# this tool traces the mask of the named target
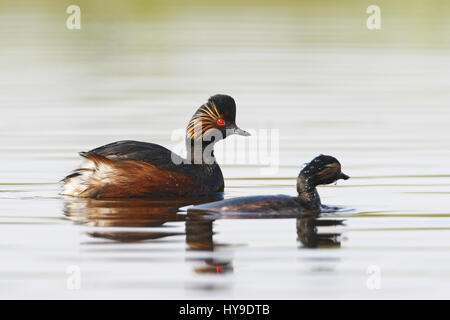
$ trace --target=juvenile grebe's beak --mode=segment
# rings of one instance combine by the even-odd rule
[[[350,178],[349,176],[341,172],[339,178],[340,179],[346,180]]]
[[[248,136],[252,135],[248,132],[244,130],[243,130],[236,126],[235,128],[227,129],[228,130],[229,130],[230,135],[233,134],[235,134],[244,136]]]

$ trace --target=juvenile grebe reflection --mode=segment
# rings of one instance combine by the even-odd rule
[[[301,243],[304,248],[316,249],[323,248],[340,248],[341,233],[329,232],[324,232],[327,227],[333,227],[343,225],[344,219],[323,219],[306,215],[296,219],[297,240]],[[186,241],[189,250],[196,251],[206,251],[219,253],[223,249],[223,245],[217,245],[214,241],[214,233],[213,228],[215,220],[210,218],[213,216],[207,214],[203,215],[193,214],[189,214],[185,223],[186,227]],[[189,259],[192,260],[199,260],[203,261],[204,265],[195,267],[195,271],[199,273],[219,273],[232,272],[232,258],[225,259],[223,254],[215,255],[210,256],[212,257],[199,259]],[[242,217],[239,219],[245,219],[248,217]],[[318,227],[321,227],[320,233]]]
[[[340,248],[340,241],[341,233],[319,233],[317,227],[330,227],[334,226],[343,225],[344,220],[340,219],[319,219],[312,217],[304,216],[306,217],[297,218],[296,222],[297,232],[297,240],[302,243],[303,247],[308,248]]]

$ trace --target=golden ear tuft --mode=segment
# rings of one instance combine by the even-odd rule
[[[207,131],[216,127],[218,120],[224,118],[219,112],[213,101],[209,103],[205,104],[201,107],[190,121],[187,128],[187,134],[188,138],[193,139],[198,139],[203,137]]]

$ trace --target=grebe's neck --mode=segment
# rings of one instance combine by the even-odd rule
[[[190,164],[215,164],[216,160],[214,154],[214,146],[215,142],[213,138],[211,141],[205,141],[201,139],[192,139],[186,138],[187,159]]]
[[[320,197],[318,193],[316,188],[316,184],[312,180],[312,179],[302,174],[301,173],[297,179],[297,183],[298,199],[302,207],[311,210],[315,210],[320,209],[321,205]]]

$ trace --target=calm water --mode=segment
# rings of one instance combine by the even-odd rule
[[[77,1],[82,11],[82,30],[72,31],[65,28],[66,8],[71,2],[38,1],[2,1],[0,5],[0,298],[404,298],[449,298],[450,264],[450,108],[450,3],[446,1],[381,1],[382,30],[370,32],[365,25],[367,1],[316,2],[240,3],[213,6],[207,1],[182,5],[176,2],[116,1]],[[341,206],[347,210],[317,220],[293,219],[218,219],[189,215],[177,208],[191,203],[96,201],[64,199],[60,196],[58,180],[81,163],[77,153],[115,140],[136,139],[176,147],[171,133],[184,128],[195,109],[214,93],[229,93],[238,103],[237,123],[244,129],[254,130],[253,140],[264,130],[279,130],[278,170],[266,172],[267,164],[230,163],[226,157],[248,153],[242,137],[231,137],[226,149],[216,151],[226,179],[226,197],[262,194],[295,194],[295,178],[303,164],[322,152],[337,157],[352,179],[318,189],[324,203]],[[71,290],[67,283],[78,270],[81,274],[81,289]]]

